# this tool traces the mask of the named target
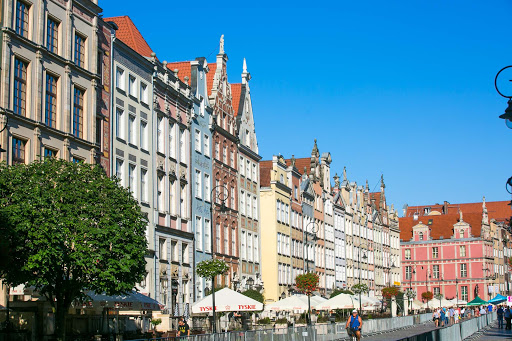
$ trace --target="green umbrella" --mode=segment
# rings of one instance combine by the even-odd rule
[[[467,303],[467,306],[478,306],[488,304],[488,302],[484,300],[477,296],[475,299]]]

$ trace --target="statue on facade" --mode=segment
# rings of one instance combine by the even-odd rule
[[[224,54],[224,35],[222,34],[220,39],[220,43],[219,54]]]

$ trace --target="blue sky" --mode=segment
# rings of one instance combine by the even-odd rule
[[[506,101],[494,91],[494,76],[502,67],[512,64],[510,17],[512,1],[393,1],[319,2],[310,8],[312,2],[221,2],[185,1],[181,3],[145,0],[143,5],[137,0],[111,1],[99,0],[105,16],[129,15],[161,60],[180,61],[203,56],[214,62],[220,35],[225,34],[225,50],[229,57],[228,74],[231,82],[239,82],[244,56],[252,76],[251,89],[260,154],[267,160],[274,154],[299,157],[309,157],[315,137],[321,152],[330,152],[333,160],[331,172],[340,174],[346,165],[349,179],[363,185],[367,178],[372,190],[384,173],[388,202],[401,210],[404,202],[410,205],[436,203],[446,200],[452,203],[481,201],[483,195],[490,201],[511,199],[505,190],[505,181],[512,173],[509,144],[512,133],[498,117],[506,107]]]

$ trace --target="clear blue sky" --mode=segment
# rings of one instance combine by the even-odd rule
[[[175,61],[189,60],[199,56],[209,56],[209,61],[214,62],[220,35],[225,34],[225,50],[229,57],[228,74],[231,82],[239,82],[244,56],[253,78],[250,82],[260,154],[267,160],[274,154],[301,157],[310,156],[314,138],[318,139],[319,152],[332,152],[332,175],[347,166],[348,177],[362,186],[367,178],[371,189],[378,184],[380,173],[384,173],[388,202],[401,210],[403,204],[426,204],[447,201],[454,203],[481,201],[483,194],[490,201],[511,199],[505,190],[505,181],[512,173],[510,144],[512,133],[498,117],[506,107],[506,101],[494,91],[494,76],[499,69],[512,63],[512,3],[508,1],[352,1],[327,5],[323,2],[277,2],[175,1],[139,0],[112,1],[99,0],[105,16],[130,15],[160,60]],[[322,7],[307,7],[317,3]]]

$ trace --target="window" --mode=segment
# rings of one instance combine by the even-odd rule
[[[438,279],[440,278],[439,265],[433,265],[433,278]]]
[[[116,123],[115,127],[116,131],[116,137],[121,138],[119,139],[124,139],[124,110],[120,108],[116,108]]]
[[[73,156],[72,158],[72,162],[75,163],[79,163],[84,162],[84,160],[80,158]]]
[[[73,135],[79,138],[83,138],[83,113],[84,109],[83,104],[84,91],[83,91],[75,87],[74,92],[74,97],[73,120]]]
[[[202,232],[203,234],[202,227],[202,219],[200,216],[196,216],[195,223],[195,232],[196,242],[195,247],[196,245],[196,250],[202,251]]]
[[[241,191],[240,196],[240,213],[244,215],[246,214],[245,209],[245,193],[242,189]]]
[[[412,267],[410,266],[406,266],[405,278],[408,280],[411,280],[412,278]]]
[[[147,122],[142,120],[140,122],[140,147],[143,149],[147,150]]]
[[[147,170],[142,168],[141,169],[141,179],[140,177],[141,185],[141,199],[140,197],[141,202],[146,202],[148,201],[147,194]]]
[[[239,164],[239,170],[241,175],[245,176],[245,166],[244,159],[241,155],[240,157]]]
[[[185,263],[189,263],[189,259],[188,244],[186,244],[182,243],[182,262]]]
[[[223,146],[223,161],[226,165],[227,163],[227,147],[225,146]]]
[[[51,18],[49,17],[48,16],[47,23],[47,48],[50,52],[57,53],[58,53],[58,29],[59,23]]]
[[[246,259],[247,255],[246,244],[247,246],[247,238],[246,231],[242,231],[241,234],[242,235],[241,240],[241,257],[244,261]]]
[[[201,184],[202,178],[201,171],[197,170],[195,170],[195,195],[197,198],[201,198],[202,196],[202,182]]]
[[[461,299],[465,301],[468,301],[468,287],[466,286],[461,286]]]
[[[176,211],[176,204],[175,185],[176,181],[175,180],[171,180],[170,183],[169,200],[170,198],[170,213],[173,215],[175,215]]]
[[[129,116],[128,133],[128,142],[134,145],[136,144],[136,128],[135,126],[136,122],[136,118],[135,116],[130,114]]]
[[[47,73],[46,80],[46,85],[45,108],[45,123],[47,126],[55,128],[56,119],[57,91],[57,78]]]
[[[75,34],[75,54],[74,56],[75,60],[75,64],[80,67],[84,67],[85,65],[85,40],[87,39],[79,34]]]
[[[14,87],[14,102],[13,109],[14,113],[22,116],[26,116],[26,104],[27,82],[27,68],[28,64],[18,59],[15,59],[15,64]]]
[[[236,209],[235,204],[235,190],[234,186],[231,186],[231,195],[230,199],[231,201],[231,205],[230,207],[234,209]]]
[[[253,163],[252,166],[252,180],[255,182],[257,182],[257,171],[256,164]]]
[[[462,278],[466,278],[467,276],[467,264],[461,264],[460,267],[460,277]]]
[[[175,136],[175,130],[174,123],[171,122],[169,125],[169,152],[171,157],[176,158],[176,152],[175,145],[176,141]]]
[[[234,153],[232,149],[230,152],[230,165],[234,168],[235,168],[235,164]]]
[[[297,199],[298,199],[298,187],[296,186],[294,186],[294,198]]]
[[[215,252],[220,253],[221,251],[220,227],[220,224],[216,224],[216,248]]]
[[[250,194],[248,191],[247,196],[247,216],[251,218],[252,218],[252,212],[253,214],[252,207],[252,199]]]
[[[255,195],[253,198],[253,219],[256,219],[257,221],[258,217],[257,202],[257,199]]]
[[[185,130],[181,129],[180,130],[179,140],[180,154],[180,161],[184,161],[183,162],[186,160],[185,143]]]
[[[211,227],[210,220],[206,219],[205,218],[204,225],[204,230],[205,252],[211,252],[211,244],[210,246],[211,239],[210,241]]]
[[[157,178],[157,207],[159,211],[163,212],[165,203],[163,192],[164,190],[164,177],[161,175],[160,174]]]
[[[248,261],[253,261],[253,243],[252,234],[250,233],[248,233],[247,240],[247,248],[248,258],[247,256]]]
[[[201,132],[197,129],[196,128],[194,133],[195,143],[195,150],[200,153],[201,153]]]
[[[255,233],[254,238],[254,261],[258,263],[259,263],[259,242],[258,237]]]
[[[204,142],[203,152],[205,156],[209,157],[210,155],[210,139],[208,135],[206,133],[203,140]]]
[[[432,258],[438,258],[439,254],[439,252],[438,247],[433,247],[432,250]]]
[[[12,164],[24,164],[25,162],[25,149],[26,141],[16,138],[12,137]]]
[[[163,133],[164,129],[163,124],[163,119],[162,117],[158,117],[157,122],[157,151],[159,152],[163,152],[164,150],[164,137]]]
[[[460,257],[466,257],[466,246],[464,245],[462,245],[459,247],[460,251]]]
[[[246,176],[249,180],[251,176],[251,166],[250,168],[251,162],[248,160],[246,160]]]
[[[136,189],[137,189],[136,176],[136,165],[132,164],[129,164],[129,170],[128,168],[129,174],[128,173],[129,183],[129,188],[132,192],[135,198],[137,198]]]
[[[228,227],[226,226],[224,226],[224,254],[229,254],[229,240]]]
[[[178,246],[177,241],[171,241],[171,261],[177,262],[179,261],[178,256]]]
[[[184,184],[182,187],[181,185],[180,202],[180,214],[182,217],[186,217],[186,187]]]
[[[204,198],[206,201],[210,201],[211,190],[210,187],[210,175],[205,173],[204,176]]]
[[[233,228],[231,230],[231,255],[233,256],[237,256],[236,243],[237,238],[236,234],[236,230],[237,229]]]
[[[405,249],[405,258],[406,260],[410,260],[411,258],[411,249]]]
[[[44,148],[44,158],[53,158],[57,157],[57,151],[49,148]]]
[[[116,177],[120,180],[120,184],[123,186],[124,186],[123,177],[124,174],[123,169],[124,160],[117,158],[116,161]]]
[[[128,83],[129,88],[128,89],[129,95],[136,98],[137,96],[136,78],[134,76],[130,75],[129,76],[129,85]]]
[[[122,90],[126,89],[125,88],[125,74],[123,69],[118,67],[116,69],[116,87]]]
[[[159,255],[161,260],[167,260],[166,238],[159,238]]]
[[[424,240],[423,232],[419,232],[418,236],[419,234],[419,238],[417,239],[422,240]]]
[[[29,6],[23,2],[21,1],[17,1],[16,12],[16,18],[15,29],[16,33],[26,38],[28,38],[29,18]]]
[[[147,104],[148,102],[148,85],[141,81],[140,84],[140,101]]]
[[[219,143],[217,142],[215,142],[215,158],[219,160],[219,156],[220,158],[219,153],[220,153],[219,148]]]
[[[433,290],[434,298],[438,295],[440,294],[440,288],[438,287],[434,287]]]

